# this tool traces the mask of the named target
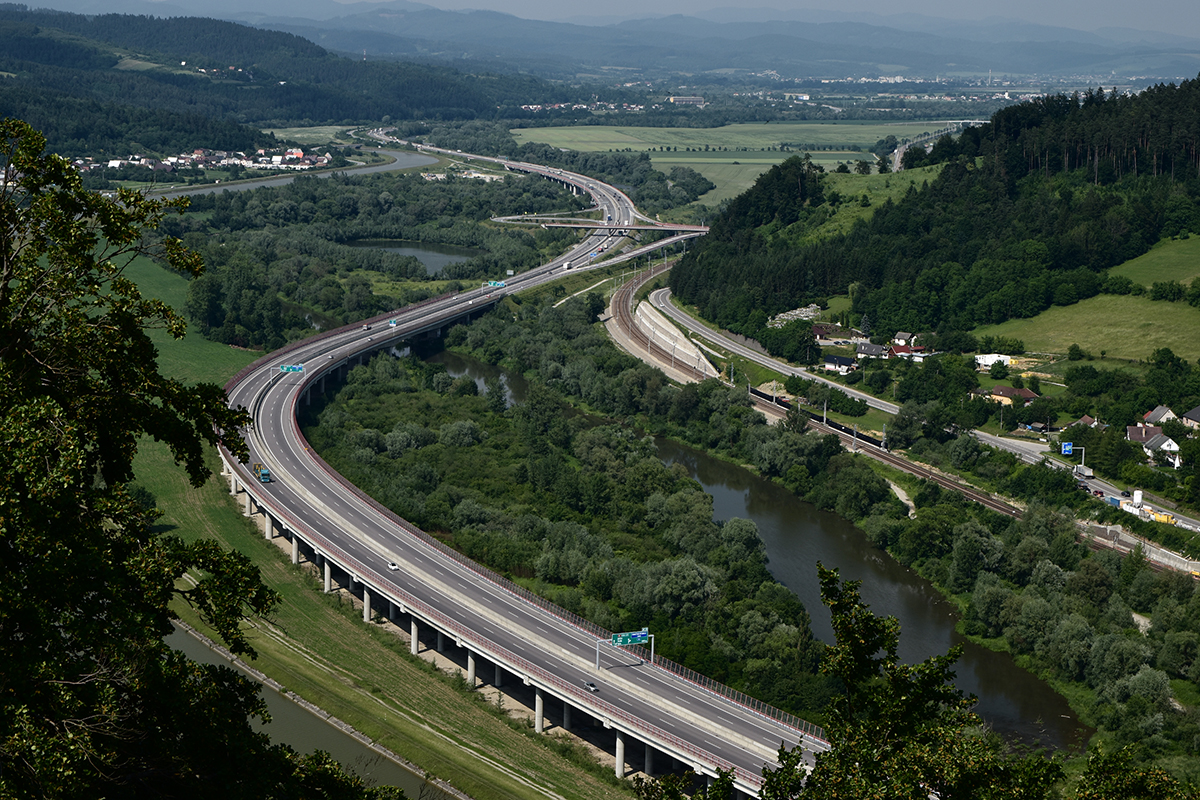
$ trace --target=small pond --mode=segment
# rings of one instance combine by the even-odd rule
[[[447,266],[469,260],[486,252],[478,249],[397,239],[364,239],[346,243],[348,246],[377,249],[404,256],[414,257],[424,264],[428,275],[435,275]]]

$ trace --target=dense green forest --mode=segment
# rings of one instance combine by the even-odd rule
[[[195,196],[188,214],[164,221],[160,233],[179,237],[203,257],[209,269],[189,285],[186,312],[199,331],[208,338],[235,345],[271,349],[312,333],[314,329],[369,317],[430,297],[426,267],[415,258],[348,244],[361,239],[397,239],[479,248],[481,255],[444,268],[437,277],[448,280],[502,279],[508,269],[523,271],[544,262],[575,241],[577,234],[566,230],[490,224],[490,217],[522,211],[534,213],[579,208],[583,200],[552,181],[513,173],[496,182],[456,177],[431,181],[412,173],[365,176],[302,177],[287,186]],[[375,290],[374,281],[406,281],[404,288]],[[462,288],[453,283],[444,290]]]
[[[438,119],[521,118],[523,104],[573,101],[580,90],[519,75],[464,74],[448,68],[397,62],[352,60],[334,55],[301,37],[205,18],[165,18],[112,14],[88,16],[0,4],[0,73],[11,73],[0,96],[0,114],[24,118],[45,127],[54,149],[124,154],[128,143],[174,153],[191,123],[199,140],[184,144],[226,149],[263,135],[246,129],[238,139],[232,122],[267,127],[297,124],[357,123],[423,118]],[[120,68],[125,57],[135,58],[133,68]]]
[[[161,234],[179,237],[204,258],[209,270],[190,285],[187,314],[204,336],[233,345],[270,349],[312,333],[314,328],[358,320],[427,298],[432,290],[419,284],[433,277],[457,282],[502,278],[508,270],[523,271],[548,261],[576,242],[578,234],[566,229],[492,224],[490,218],[503,215],[583,210],[588,200],[540,177],[506,171],[504,181],[488,182],[449,174],[445,180],[426,180],[419,174],[357,176],[301,177],[288,186],[194,196],[188,214],[163,221]],[[481,254],[429,276],[418,259],[350,244],[367,239],[395,239],[477,248]],[[667,177],[649,167],[649,160],[614,153],[589,165],[609,169],[631,183],[628,190],[633,196],[652,195],[665,185]],[[667,190],[666,204],[696,197],[677,186]],[[407,282],[403,288],[375,285],[385,280]],[[453,291],[467,284],[455,283],[440,290]]]
[[[1160,239],[1200,229],[1200,140],[1193,122],[1200,111],[1200,79],[1127,97],[1096,91],[1080,96],[1052,97],[1000,110],[986,125],[969,129],[956,140],[946,137],[912,163],[944,162],[941,172],[927,185],[913,186],[899,202],[887,202],[844,235],[822,238],[813,232],[838,209],[821,191],[821,171],[798,158],[773,168],[716,218],[711,231],[672,273],[675,293],[715,322],[754,337],[768,315],[834,294],[850,293],[855,313],[869,317],[874,333],[889,334],[897,330],[954,332],[1015,317],[1031,317],[1054,305],[1068,305],[1101,292],[1130,293],[1130,281],[1108,277],[1106,269],[1141,254]]]
[[[929,483],[916,492],[911,518],[863,459],[840,452],[835,439],[805,433],[800,416],[769,427],[744,396],[713,381],[678,387],[650,367],[616,351],[598,328],[587,323],[601,303],[598,299],[561,306],[521,304],[451,330],[446,344],[526,376],[533,383],[528,403],[504,410],[498,382],[479,398],[472,380],[454,380],[437,369],[383,359],[360,369],[320,416],[308,419],[311,435],[338,468],[396,511],[443,534],[463,551],[501,571],[529,579],[540,593],[608,627],[671,625],[672,597],[638,594],[639,578],[613,582],[601,566],[626,559],[646,571],[652,556],[693,559],[700,570],[724,568],[713,556],[719,534],[690,536],[656,522],[661,507],[687,519],[693,531],[717,531],[690,483],[671,482],[641,441],[627,432],[553,410],[563,400],[650,434],[665,435],[748,465],[817,505],[855,521],[874,542],[960,600],[969,632],[1049,678],[1071,683],[1074,706],[1107,742],[1129,745],[1138,762],[1157,762],[1183,778],[1198,779],[1193,751],[1199,734],[1200,596],[1188,576],[1153,572],[1143,558],[1091,552],[1077,542],[1075,511],[1086,503],[1070,475],[983,446],[970,436],[952,437],[925,416],[929,405],[911,401],[894,425],[920,459],[970,474],[986,486],[1030,504],[1022,520],[1003,517]],[[664,653],[788,709],[812,707],[818,682],[777,692],[775,671],[759,672],[753,643],[723,627],[739,617],[721,609],[746,582],[731,579],[686,614],[692,625],[704,624],[721,646],[700,648],[682,632],[658,639]],[[618,519],[618,531],[605,539],[544,533],[563,521],[580,525],[594,536],[611,523],[588,521]],[[473,450],[470,464],[495,463],[495,471],[465,470],[444,445],[458,435]],[[511,510],[536,505],[542,533],[526,537]],[[1147,635],[1134,626],[1131,610],[1154,620]],[[648,471],[630,479],[631,461]],[[512,457],[487,455],[496,446]]]
[[[13,80],[5,80],[0,97],[0,118],[21,119],[44,132],[52,151],[68,156],[127,156],[133,153],[168,155],[189,152],[198,147],[219,150],[251,152],[259,148],[272,149],[280,145],[274,136],[234,121],[191,112],[138,107],[111,100],[104,101],[74,96],[62,91],[32,86]]]
[[[523,403],[506,412],[504,387],[497,381],[480,397],[473,378],[452,379],[444,371],[385,355],[355,370],[330,404],[301,420],[312,444],[343,474],[401,515],[442,536],[467,555],[499,571],[527,581],[566,608],[614,630],[654,627],[658,652],[796,713],[812,715],[823,708],[833,685],[814,675],[823,646],[813,640],[806,611],[767,571],[763,544],[754,525],[744,520],[713,523],[712,499],[678,468],[668,468],[656,457],[653,442],[617,425],[595,425],[585,417],[564,418],[556,393],[536,384]],[[579,315],[563,315],[558,321],[560,334],[590,336]]]

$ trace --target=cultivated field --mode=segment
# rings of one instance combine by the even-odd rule
[[[865,151],[880,139],[892,135],[902,140],[941,127],[940,121],[909,123],[800,122],[796,123],[754,123],[730,125],[717,128],[652,128],[628,126],[589,126],[516,129],[511,132],[519,143],[540,142],[567,149],[592,152],[619,150],[649,151],[656,169],[668,172],[673,166],[685,166],[697,170],[717,186],[699,200],[702,204],[713,205],[742,193],[771,166],[799,153],[810,152],[813,160],[831,171],[841,162],[852,163],[860,158],[874,162],[874,157]]]
[[[1111,270],[1113,274],[1127,276],[1136,283],[1149,287],[1154,283],[1173,280],[1187,284],[1200,276],[1200,236],[1192,236],[1186,239],[1163,241],[1146,253]]]
[[[1157,348],[1168,347],[1177,355],[1190,360],[1200,359],[1200,310],[1183,303],[1156,302],[1142,297],[1107,295],[1100,295],[1067,307],[1054,307],[1033,318],[1010,320],[999,325],[983,327],[972,331],[974,336],[999,335],[1023,340],[1029,352],[1065,354],[1073,342],[1099,358],[1102,350],[1108,357],[1135,360],[1147,358]]]
[[[689,148],[703,152],[705,147],[762,151],[783,146],[798,150],[820,147],[849,151],[855,145],[865,149],[890,134],[902,139],[940,128],[944,123],[936,121],[905,123],[814,122],[734,124],[716,128],[658,128],[627,126],[584,126],[514,129],[512,133],[519,143],[531,141],[582,151],[599,151],[632,149],[636,151],[669,147],[684,151]]]

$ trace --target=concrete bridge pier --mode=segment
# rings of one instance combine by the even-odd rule
[[[239,489],[239,485],[236,473],[232,468],[229,472],[230,488],[230,495],[236,497]]]
[[[544,699],[542,689],[535,686],[535,732],[539,734],[543,733],[544,723]]]
[[[625,738],[623,732],[617,731],[616,736],[615,760],[614,773],[618,779],[625,779]]]
[[[253,499],[248,491],[244,493],[243,506],[243,516],[247,517],[251,517],[253,513]]]
[[[419,630],[417,618],[414,616],[410,616],[410,651],[412,655],[417,655],[419,651]]]
[[[371,623],[371,597],[370,592],[364,584],[363,591],[363,623]]]
[[[274,521],[270,513],[264,510],[264,538],[269,541],[274,538]]]
[[[648,741],[645,745],[644,773],[649,777],[653,775],[653,761],[654,751],[652,746]]]
[[[476,661],[473,653],[468,648],[467,655],[467,676],[466,680],[469,688],[473,691],[476,685]]]
[[[300,554],[300,539],[293,531],[291,541],[292,545],[291,552],[291,561],[293,565],[299,564]]]
[[[331,586],[332,582],[331,577],[331,564],[327,556],[323,558],[324,566],[324,593],[331,593]]]
[[[436,645],[436,651],[440,653],[444,652],[445,641],[445,637],[442,631],[438,631],[436,635],[437,636]]]
[[[569,731],[571,726],[571,707],[565,699],[563,702],[562,729],[565,731]]]
[[[498,689],[503,686],[503,669],[499,664],[495,664],[494,678],[493,686]]]

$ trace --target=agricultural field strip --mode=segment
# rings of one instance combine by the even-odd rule
[[[742,123],[713,128],[656,128],[632,126],[580,126],[513,129],[509,132],[520,142],[532,141],[582,151],[620,150],[631,147],[636,150],[654,147],[700,147],[700,153],[683,151],[685,156],[704,155],[703,147],[747,147],[753,152],[783,144],[799,150],[801,145],[831,146],[836,145],[855,145],[865,148],[890,135],[900,138],[910,138],[944,126],[946,121],[931,120],[918,122],[880,123],[839,123],[817,122],[779,123]],[[736,150],[719,151],[730,158],[737,158],[739,154]],[[680,151],[671,151],[676,156]]]

